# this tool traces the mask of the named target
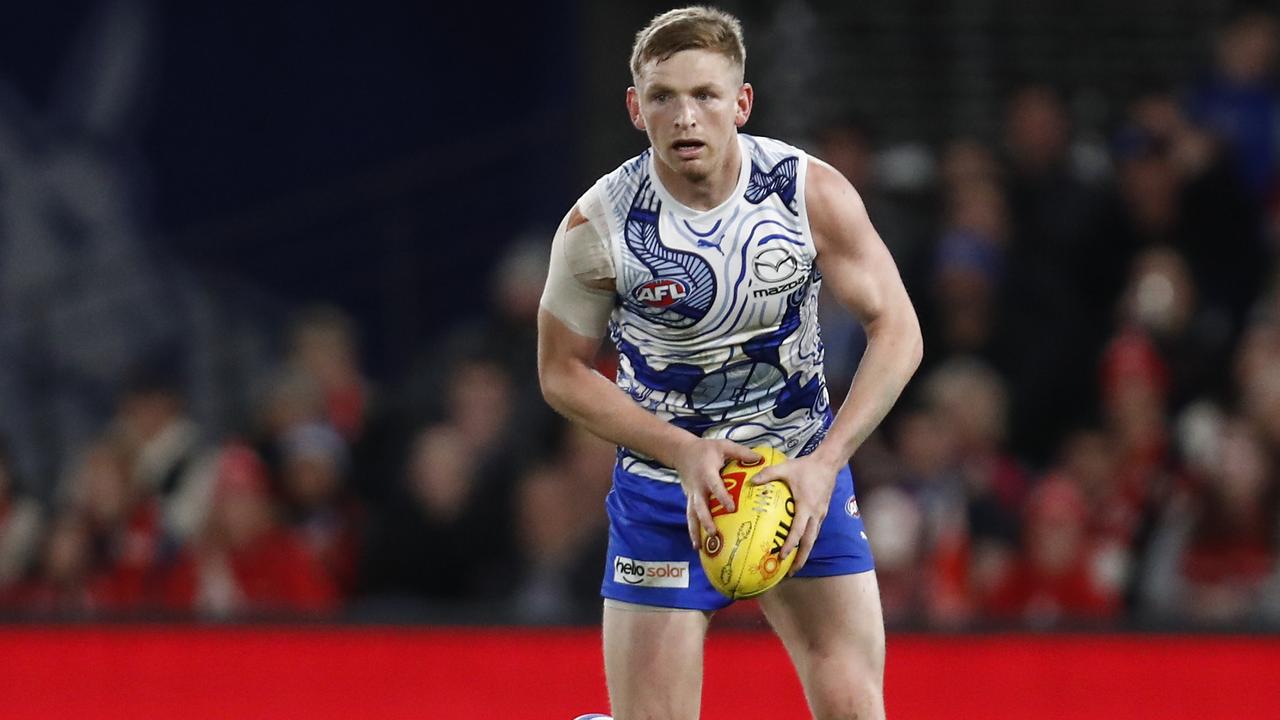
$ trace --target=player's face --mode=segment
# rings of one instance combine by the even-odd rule
[[[685,50],[661,61],[650,61],[642,67],[637,87],[629,88],[627,100],[633,124],[647,133],[657,159],[687,179],[698,182],[723,169],[727,160],[734,157],[731,143],[736,142],[736,129],[747,122],[754,94],[750,85],[742,83],[740,70],[723,54],[706,50]]]

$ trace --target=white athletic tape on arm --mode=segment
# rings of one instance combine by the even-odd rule
[[[567,231],[565,257],[574,276],[589,287],[598,288],[601,281],[609,281],[610,287],[616,276],[611,249],[605,236],[598,229],[607,228],[604,210],[595,191],[589,191],[579,199],[576,208],[588,222],[580,223]],[[571,209],[570,217],[574,216]]]
[[[584,222],[567,231],[565,230],[572,212],[561,222],[553,240],[547,279],[540,305],[577,334],[587,337],[598,338],[605,334],[614,303],[613,291],[589,287],[586,282],[608,280],[614,277],[612,259],[605,241],[590,222]]]

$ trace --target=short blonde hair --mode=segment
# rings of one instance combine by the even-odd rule
[[[695,49],[709,50],[724,55],[741,71],[745,68],[745,52],[741,24],[736,17],[719,9],[703,6],[691,6],[665,12],[657,16],[644,28],[637,33],[630,60],[633,82],[638,82],[641,69],[650,60],[662,61],[681,51]]]

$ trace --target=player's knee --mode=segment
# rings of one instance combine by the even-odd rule
[[[846,657],[838,664],[843,670],[828,674],[812,688],[810,694],[811,708],[817,720],[849,720],[855,718],[861,720],[884,718],[883,685],[883,652],[877,656],[852,658]]]
[[[861,660],[862,667],[859,671],[872,681],[880,688],[883,684],[885,665],[885,658],[886,650],[884,638],[880,637],[877,641],[867,647]]]
[[[825,638],[816,638],[808,645],[806,655],[815,662],[825,666],[842,668],[842,680],[856,684],[869,682],[881,687],[883,683],[886,650],[884,638],[882,636],[874,639],[865,639],[854,645],[836,643],[832,644]]]
[[[884,720],[884,705],[881,685],[869,679],[863,679],[855,682],[832,687],[811,697],[811,709],[816,720]]]

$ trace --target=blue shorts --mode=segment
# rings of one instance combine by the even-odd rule
[[[609,544],[601,594],[604,598],[644,605],[712,611],[727,607],[732,601],[711,586],[701,566],[698,552],[691,547],[686,520],[686,498],[681,485],[638,477],[615,467],[612,487],[606,502],[609,519]],[[837,476],[828,511],[809,558],[796,577],[819,577],[860,573],[874,569],[873,557],[856,504],[852,472],[845,466]]]

